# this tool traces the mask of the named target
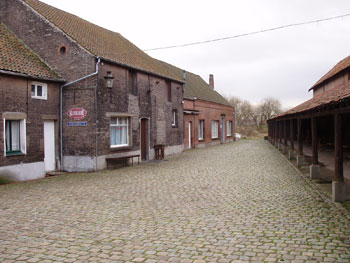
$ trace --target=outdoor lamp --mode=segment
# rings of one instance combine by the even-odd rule
[[[107,75],[105,76],[104,77],[107,89],[108,88],[112,88],[113,86],[113,81],[114,77],[112,76],[111,71],[107,71]]]

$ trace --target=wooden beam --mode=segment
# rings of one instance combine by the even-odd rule
[[[285,121],[287,120],[283,121],[283,125],[284,139],[284,146],[287,146],[288,145],[287,140],[287,121]]]
[[[339,114],[335,114],[334,117],[334,125],[335,149],[335,181],[343,182],[344,181],[343,170],[343,160],[342,139],[342,116]]]
[[[318,165],[318,141],[317,124],[317,120],[316,118],[312,118],[311,121],[312,139],[312,164],[314,165]]]
[[[291,150],[294,151],[294,122],[292,118],[290,121],[290,136]]]
[[[297,119],[298,138],[298,155],[303,155],[303,136],[302,123],[302,119]]]

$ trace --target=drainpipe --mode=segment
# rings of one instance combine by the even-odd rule
[[[98,66],[100,63],[100,59],[101,58],[97,57],[96,69],[95,72],[83,77],[65,84],[60,87],[60,160],[61,162],[60,167],[61,169],[59,170],[63,171],[63,128],[63,88],[64,88],[71,85],[86,79],[94,76],[98,74]]]

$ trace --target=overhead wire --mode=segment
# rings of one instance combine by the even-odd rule
[[[176,48],[191,46],[196,45],[205,44],[214,42],[227,40],[231,39],[244,37],[263,33],[279,30],[287,28],[300,26],[317,23],[326,21],[333,20],[350,16],[350,12],[345,14],[335,16],[303,22],[295,23],[271,28],[250,32],[236,35],[232,36],[225,37],[213,39],[188,43],[178,45],[174,45],[162,47],[151,48],[143,50],[143,51],[147,52],[148,51],[160,50]]]

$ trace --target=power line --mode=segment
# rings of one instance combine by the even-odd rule
[[[350,12],[345,14],[331,17],[303,22],[290,24],[272,28],[260,30],[261,31],[255,31],[232,36],[214,39],[189,43],[177,45],[175,45],[163,47],[152,48],[143,50],[144,51],[150,51],[175,48],[190,46],[194,45],[205,44],[213,42],[222,41],[237,38],[253,35],[259,34],[267,32],[274,31],[286,28],[299,26],[316,23],[343,18],[349,16],[350,16]]]

